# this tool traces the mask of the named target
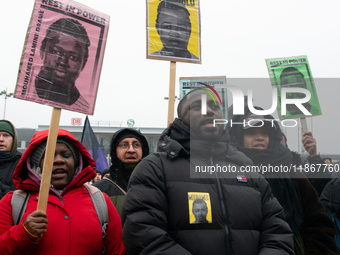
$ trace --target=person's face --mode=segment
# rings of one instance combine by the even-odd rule
[[[66,34],[61,33],[58,31],[51,31],[48,36],[49,37],[46,43],[46,47],[44,55],[44,67],[50,68],[54,73],[54,79],[61,82],[66,81],[72,84],[77,79],[83,67],[86,46],[84,40],[80,38],[76,38]]]
[[[187,46],[190,38],[191,30],[190,24],[187,15],[184,10],[174,10],[163,8],[159,16],[159,25],[157,29],[159,35],[163,45],[163,47],[170,51],[174,51],[174,52],[183,50],[187,50]]]
[[[116,153],[117,157],[118,158],[123,162],[127,163],[131,162],[135,162],[139,161],[142,157],[143,154],[142,147],[141,143],[135,138],[124,138],[118,145],[116,149]]]
[[[101,180],[101,174],[99,173],[97,173],[96,176],[93,181],[96,182],[100,180]]]
[[[192,211],[195,217],[197,222],[202,222],[206,221],[207,211],[207,206],[203,203],[198,203],[194,204]]]
[[[269,135],[268,130],[263,127],[250,127],[252,128],[245,129],[243,132],[243,143],[245,148],[258,149],[267,149],[269,142]]]
[[[4,151],[6,150],[10,151],[12,148],[13,141],[13,137],[7,132],[3,131],[0,131],[0,151]]]
[[[301,75],[296,74],[294,75],[286,75],[281,78],[281,86],[284,88],[306,88],[306,83],[303,76]],[[287,99],[297,99],[304,98],[305,96],[305,94],[301,93],[293,92],[291,93],[287,93],[286,96]]]
[[[329,165],[331,163],[329,159],[325,159],[324,162],[325,164]]]
[[[110,173],[108,173],[104,175],[103,178],[105,177],[109,177]]]
[[[206,92],[199,90],[193,92],[187,96],[187,101],[184,102],[182,110],[182,117],[181,119],[185,125],[187,125],[194,134],[203,140],[217,140],[221,137],[223,130],[223,125],[214,125],[214,119],[222,119],[222,111],[217,99],[215,103],[211,97],[207,95],[206,115],[202,115],[201,108],[202,108],[201,97],[202,93]]]
[[[63,143],[57,143],[56,145],[55,156],[54,158],[51,179],[51,183],[55,188],[60,190],[65,188],[71,181],[74,175],[75,171],[75,164],[74,157],[71,151],[68,147],[68,146]],[[43,169],[44,160],[44,156],[40,164],[40,168]]]

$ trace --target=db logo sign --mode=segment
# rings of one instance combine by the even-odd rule
[[[82,119],[80,118],[71,118],[71,124],[74,125],[81,125],[82,123]]]

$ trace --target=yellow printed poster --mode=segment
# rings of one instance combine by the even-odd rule
[[[188,192],[189,214],[190,225],[191,224],[197,224],[212,223],[212,214],[211,203],[209,193],[195,192]]]
[[[201,63],[201,43],[200,20],[200,15],[199,0],[147,0],[147,22],[146,26],[147,30],[147,59],[154,59],[180,62]]]

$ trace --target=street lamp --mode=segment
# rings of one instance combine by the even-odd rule
[[[180,97],[179,99],[176,95],[175,97],[175,101],[178,100],[180,100]],[[164,97],[164,100],[168,100],[169,98],[168,97]]]
[[[4,109],[3,119],[5,119],[6,105],[7,98],[13,96],[13,93],[8,93],[7,95],[7,87],[6,90],[1,91],[0,94],[0,95],[4,95],[5,96],[5,100]]]

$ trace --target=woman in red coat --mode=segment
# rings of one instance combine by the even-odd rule
[[[105,247],[105,254],[125,254],[122,238],[121,221],[116,210],[107,195],[103,194],[107,205],[109,220],[105,241],[102,237],[102,231],[94,205],[90,195],[84,184],[94,178],[96,174],[94,170],[95,163],[86,149],[72,134],[65,130],[59,129],[51,179],[51,184],[46,212],[36,210],[37,206],[44,156],[48,134],[48,130],[40,131],[35,134],[14,171],[13,181],[16,188],[30,193],[26,209],[20,222],[16,226],[13,222],[11,201],[14,192],[9,192],[0,202],[0,254],[64,254],[100,255]]]

